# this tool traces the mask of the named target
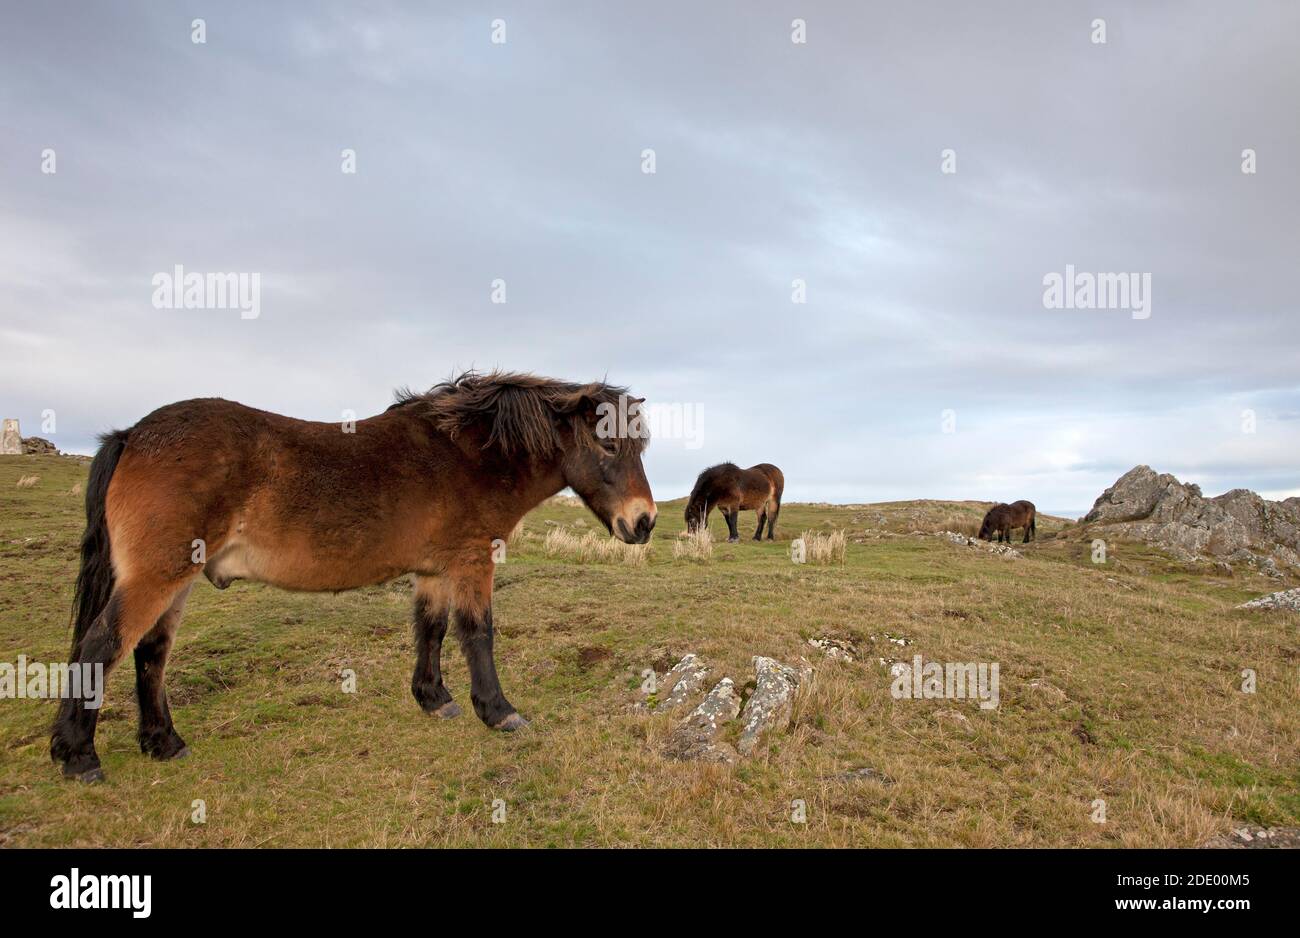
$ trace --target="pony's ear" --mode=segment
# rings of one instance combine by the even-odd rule
[[[599,408],[600,402],[593,392],[581,390],[572,393],[557,407],[557,411],[564,416],[582,421],[591,426],[595,426],[600,417]]]

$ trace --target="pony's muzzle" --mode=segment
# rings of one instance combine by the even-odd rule
[[[648,542],[657,519],[657,512],[652,505],[649,510],[643,511],[636,515],[636,520],[630,525],[626,516],[619,517],[617,521],[617,532],[619,537],[628,544],[643,544]]]

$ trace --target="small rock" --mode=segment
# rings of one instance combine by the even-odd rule
[[[724,676],[705,698],[671,733],[665,746],[665,756],[681,761],[700,761],[732,763],[737,760],[735,748],[718,740],[724,725],[735,719],[740,711],[740,699],[734,688],[734,681]]]
[[[656,708],[656,712],[664,712],[673,710],[684,705],[702,689],[709,670],[695,653],[687,653],[665,676],[660,688],[665,695]]]
[[[857,781],[870,780],[877,781],[885,785],[892,785],[894,781],[891,777],[871,767],[862,767],[830,776],[828,780],[843,781]]]
[[[956,724],[965,729],[970,728],[971,724],[968,718],[963,714],[956,710],[940,710],[935,712],[936,719]]]
[[[1046,681],[1040,679],[1030,680],[1027,686],[1030,690],[1054,703],[1062,703],[1067,699],[1067,695],[1060,689]]]
[[[767,657],[756,656],[752,659],[755,668],[756,688],[746,704],[742,718],[744,725],[738,744],[739,752],[747,755],[754,750],[763,734],[770,729],[781,729],[787,725],[791,715],[795,693],[801,681],[811,675],[811,669],[806,669],[802,672]]]

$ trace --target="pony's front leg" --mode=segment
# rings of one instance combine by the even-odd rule
[[[463,712],[443,683],[440,665],[441,648],[449,622],[451,604],[445,581],[432,577],[417,577],[413,617],[416,660],[411,686],[412,694],[424,711],[445,718],[453,718]]]
[[[527,726],[528,722],[519,715],[503,694],[496,671],[494,659],[494,634],[491,604],[492,570],[490,565],[484,570],[476,570],[458,578],[455,601],[456,617],[456,632],[470,672],[472,704],[476,713],[483,722],[494,729],[513,731]]]
[[[738,522],[739,509],[735,508],[730,510],[723,509],[724,517],[727,523],[729,531],[729,542],[734,543],[739,541]]]

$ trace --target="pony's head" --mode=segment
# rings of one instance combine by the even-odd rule
[[[979,531],[978,538],[983,540],[990,541],[998,531],[1001,523],[1003,512],[1007,506],[999,504],[989,510],[984,518]]]
[[[649,440],[640,410],[643,400],[629,397],[626,389],[598,382],[579,384],[526,374],[495,372],[484,374],[469,371],[422,394],[400,393],[395,407],[416,406],[432,418],[436,427],[454,437],[474,426],[484,449],[496,450],[507,463],[528,464],[551,479],[557,474],[564,485],[572,489],[613,535],[630,544],[647,543],[657,517],[657,509],[642,467],[642,454]]]
[[[642,455],[646,441],[644,437],[602,432],[602,424],[609,415],[602,402],[589,399],[580,404],[576,415],[573,444],[566,448],[562,462],[563,479],[614,536],[629,544],[647,544],[657,519],[657,509],[643,469]],[[623,395],[629,407],[637,407],[643,401]]]
[[[693,493],[686,506],[685,513],[685,524],[687,533],[694,533],[707,523],[708,506],[706,498]]]

